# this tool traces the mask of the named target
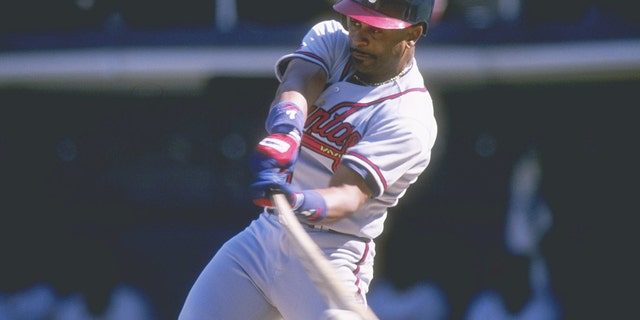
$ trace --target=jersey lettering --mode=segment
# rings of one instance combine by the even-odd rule
[[[355,127],[350,123],[345,121],[347,117],[360,109],[360,107],[351,105],[341,104],[327,111],[314,106],[308,116],[305,126],[305,133],[302,144],[316,153],[321,154],[333,161],[332,168],[335,171],[343,154],[352,146],[356,144],[361,138],[361,134],[355,130]]]

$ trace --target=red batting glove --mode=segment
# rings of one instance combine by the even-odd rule
[[[256,174],[264,170],[277,168],[284,172],[290,172],[298,156],[300,145],[300,140],[290,134],[275,133],[266,137],[259,142],[251,159],[251,167],[255,175]]]

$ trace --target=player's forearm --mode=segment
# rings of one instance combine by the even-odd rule
[[[319,223],[322,224],[331,223],[347,217],[355,212],[364,204],[368,197],[360,188],[354,185],[344,185],[342,186],[316,190],[323,196],[326,203],[327,209],[327,216]]]
[[[317,190],[322,196],[326,204],[327,210],[327,215],[320,223],[330,223],[344,218],[356,212],[367,200],[372,195],[363,178],[347,166],[339,165],[333,175],[328,188],[319,189]]]
[[[273,105],[282,102],[292,102],[302,110],[305,117],[307,113],[308,107],[307,99],[298,91],[284,91],[279,93],[275,100],[274,98]]]

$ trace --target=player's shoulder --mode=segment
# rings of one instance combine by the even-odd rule
[[[386,107],[393,114],[400,118],[404,118],[416,120],[420,122],[430,122],[433,116],[433,101],[430,92],[425,86],[423,78],[416,64],[401,83],[399,91],[396,95],[396,99]]]
[[[394,105],[394,112],[397,116],[418,119],[428,117],[433,114],[433,102],[428,90],[423,87],[415,87],[407,90],[406,94],[403,94]]]
[[[435,118],[433,102],[432,98],[428,90],[424,87],[418,87],[417,89],[405,95],[403,95],[395,106],[392,112],[395,116],[398,123],[402,123],[399,130],[405,132],[414,137],[417,138],[418,144],[432,145],[437,131],[437,122]]]
[[[347,32],[343,25],[339,21],[335,20],[325,20],[318,22],[310,29],[317,35],[337,34],[336,33],[342,34],[346,34]]]
[[[397,108],[402,109],[417,105],[423,105],[427,107],[427,110],[432,104],[431,96],[425,85],[424,80],[417,65],[414,65],[406,76],[402,78],[399,84],[397,96],[397,100],[405,103],[396,103]]]

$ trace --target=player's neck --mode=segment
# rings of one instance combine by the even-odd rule
[[[352,77],[355,82],[367,86],[378,86],[386,84],[393,82],[397,80],[406,74],[411,68],[413,64],[410,62],[398,73],[396,75],[384,80],[376,82],[374,81],[370,81],[366,76],[358,75],[357,70]]]

